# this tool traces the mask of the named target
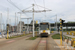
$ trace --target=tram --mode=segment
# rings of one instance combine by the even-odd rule
[[[39,34],[42,38],[42,36],[47,36],[47,38],[50,34],[50,23],[46,22],[41,22],[39,25]]]

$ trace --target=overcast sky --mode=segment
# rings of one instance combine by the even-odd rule
[[[17,9],[14,5],[11,4],[7,0],[0,0],[0,13],[2,13],[2,21],[3,23],[6,23],[6,20],[7,20],[7,7],[9,9],[9,19],[11,19],[11,21],[9,21],[9,24],[11,22],[12,25],[15,25],[15,11],[17,14],[16,15],[18,17],[18,20],[20,20],[20,14],[17,13],[17,12],[22,12],[19,9],[23,10],[33,5],[32,4],[36,4],[44,7],[44,2],[43,1],[45,1],[45,7],[53,11],[48,11],[48,12],[46,12],[46,17],[45,17],[45,12],[42,12],[42,13],[35,13],[34,15],[35,15],[35,17],[34,16],[35,20],[39,20],[40,21],[40,20],[42,21],[45,20],[51,23],[54,23],[54,21],[56,21],[55,19],[56,19],[56,15],[57,15],[57,21],[59,21],[60,18],[62,18],[62,19],[66,20],[66,23],[67,21],[75,21],[75,0],[11,0],[18,7]],[[32,13],[25,13],[25,14],[22,14],[21,18],[28,18],[28,17],[32,17]],[[35,6],[35,10],[44,10],[45,9],[38,6],[39,7]],[[27,20],[26,19],[22,19],[22,21],[24,21],[25,23],[27,23]],[[32,7],[26,10],[32,10]],[[30,23],[31,19],[29,20]],[[18,9],[18,8],[20,8]],[[0,17],[1,18],[1,16]],[[10,0],[9,1],[10,1]]]

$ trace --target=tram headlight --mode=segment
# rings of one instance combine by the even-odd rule
[[[45,30],[43,30],[43,33],[45,33]]]

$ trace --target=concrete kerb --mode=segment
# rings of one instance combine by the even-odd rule
[[[61,45],[60,44],[60,40],[54,40],[61,49],[64,49],[62,48],[67,49],[71,49],[69,48],[73,49],[72,45],[71,47],[70,44],[65,43],[67,42],[63,42],[63,46]]]
[[[66,50],[71,49],[71,50],[75,49],[72,45],[71,47],[71,43],[72,39],[69,39],[68,43],[66,43],[67,39],[64,41],[63,42],[64,49],[68,49]],[[54,38],[54,41],[58,44],[56,45],[60,45],[59,48],[61,46],[62,47],[60,44],[60,38],[59,40],[55,40]],[[62,48],[61,47],[61,49],[62,49]]]

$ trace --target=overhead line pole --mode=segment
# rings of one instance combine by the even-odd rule
[[[21,12],[20,14],[20,34],[21,32]]]
[[[9,8],[7,8],[7,24],[9,24]]]
[[[15,13],[15,27],[16,25],[16,11]]]
[[[18,34],[18,16],[17,18],[17,36]]]
[[[51,10],[41,10],[35,11],[34,8],[34,4],[32,4],[32,8],[33,6],[32,10],[26,11],[27,10],[22,10],[22,13],[28,12],[32,12],[33,14],[33,37],[35,37],[34,30],[34,12],[37,12],[35,13],[40,12],[53,11]],[[45,8],[45,7],[44,6],[44,8]]]
[[[33,38],[35,34],[34,33],[34,4],[32,4],[33,8],[32,11],[33,9]]]
[[[15,13],[15,32],[16,30],[16,11]]]
[[[10,32],[11,30],[11,19],[9,19],[10,21]]]
[[[0,25],[0,32],[2,27],[2,25],[1,27],[2,23],[2,12],[1,14]]]
[[[56,16],[56,32],[57,30],[57,14]]]

